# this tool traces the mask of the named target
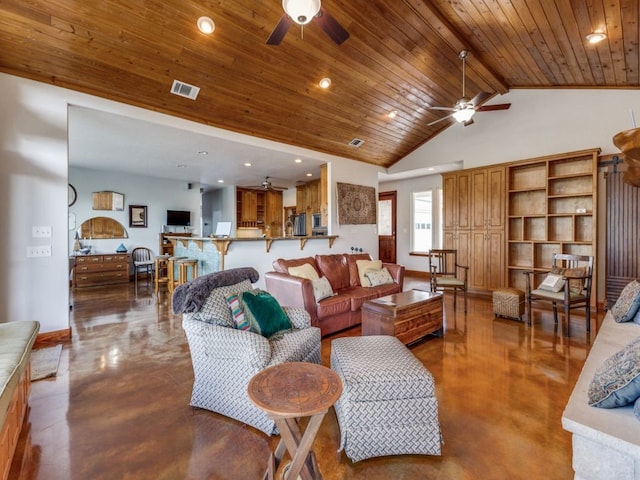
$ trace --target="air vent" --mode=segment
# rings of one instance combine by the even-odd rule
[[[351,146],[357,148],[361,146],[364,142],[365,141],[358,138],[354,138],[349,142],[349,146]]]
[[[196,99],[200,89],[201,88],[191,85],[176,80],[175,79],[171,88],[171,93],[188,98],[194,100]]]

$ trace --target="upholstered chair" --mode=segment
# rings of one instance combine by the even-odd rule
[[[189,345],[195,378],[190,402],[192,406],[214,411],[252,426],[268,435],[278,433],[274,422],[248,399],[247,387],[250,380],[256,373],[269,366],[286,362],[304,362],[321,363],[321,337],[319,328],[311,326],[309,314],[303,308],[282,307],[293,328],[277,332],[268,338],[259,333],[236,328],[236,310],[232,313],[227,298],[233,294],[254,290],[252,284],[259,280],[258,272],[252,268],[238,268],[201,276],[176,288],[173,295],[173,312],[183,314],[183,325]]]

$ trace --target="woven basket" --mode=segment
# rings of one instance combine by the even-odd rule
[[[518,289],[510,288],[503,288],[493,291],[493,307],[495,316],[501,316],[521,320],[523,313],[524,315],[525,306],[524,304],[525,296],[524,292]]]

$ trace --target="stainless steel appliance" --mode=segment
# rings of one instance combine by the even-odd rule
[[[306,236],[306,213],[302,213],[296,215],[294,220],[293,231],[293,236]]]

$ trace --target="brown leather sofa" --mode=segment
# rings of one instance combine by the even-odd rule
[[[331,254],[293,259],[278,259],[273,262],[274,271],[265,273],[266,289],[283,305],[303,307],[311,315],[311,324],[320,328],[323,336],[357,325],[361,323],[361,307],[365,301],[400,292],[403,288],[405,268],[401,265],[383,263],[394,280],[394,283],[370,287],[361,287],[356,260],[371,260],[370,254]],[[319,277],[326,276],[335,294],[316,303],[311,280],[291,275],[287,272],[290,267],[297,267],[309,263],[318,273]]]

